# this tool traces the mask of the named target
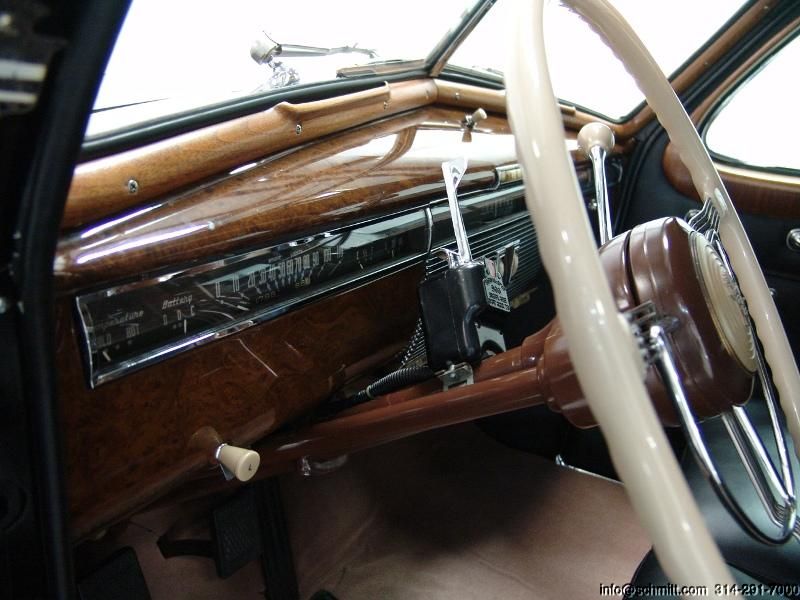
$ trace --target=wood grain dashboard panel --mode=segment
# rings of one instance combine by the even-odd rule
[[[208,466],[208,457],[189,447],[192,436],[203,427],[213,427],[226,442],[248,445],[324,400],[349,377],[356,375],[351,366],[364,370],[376,367],[369,357],[379,357],[385,348],[403,343],[410,337],[417,318],[416,286],[422,277],[421,265],[378,280],[350,292],[323,299],[271,321],[194,350],[90,391],[86,384],[71,303],[64,298],[57,306],[59,372],[66,447],[67,478],[74,536],[80,538],[134,511]]]
[[[58,288],[65,291],[129,277],[210,256],[256,248],[266,243],[331,228],[445,196],[440,162],[466,155],[470,164],[459,191],[486,189],[495,184],[495,166],[516,162],[514,140],[506,119],[494,116],[482,122],[472,133],[472,142],[464,143],[461,122],[463,111],[439,108],[425,108],[338,135],[281,155],[238,167],[227,176],[192,190],[140,206],[119,218],[85,228],[63,238],[58,247],[54,269]]]
[[[192,480],[215,478],[207,454],[190,447],[190,440],[199,431],[214,428],[224,441],[244,445],[254,443],[321,403],[347,379],[369,372],[409,339],[417,318],[416,288],[423,275],[422,265],[412,266],[338,295],[325,297],[280,316],[96,387],[88,388],[74,305],[75,295],[137,281],[355,223],[445,198],[441,161],[467,155],[469,168],[458,190],[462,193],[494,190],[498,183],[496,167],[516,164],[515,142],[506,119],[493,113],[466,137],[462,122],[466,109],[433,105],[394,115],[301,145],[227,169],[227,173],[186,188],[182,177],[163,195],[126,208],[112,217],[65,233],[59,243],[55,262],[60,390],[66,442],[67,479],[74,537],[84,539]],[[566,147],[577,153],[574,137],[567,134]],[[326,119],[328,108],[311,116]]]
[[[750,169],[733,167],[717,163],[716,166],[731,198],[738,210],[745,213],[784,219],[800,219],[800,178]],[[689,171],[682,161],[674,144],[668,143],[664,154],[662,164],[666,177],[672,186],[687,197],[697,200],[699,208],[700,199],[691,179]]]

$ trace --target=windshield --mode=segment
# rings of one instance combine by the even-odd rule
[[[133,0],[105,71],[86,135],[91,137],[169,115],[188,112],[206,106],[299,85],[331,81],[344,74],[357,75],[355,67],[389,63],[411,68],[430,55],[433,49],[454,30],[479,0],[409,0],[399,3],[365,3],[361,0],[272,2],[265,0],[169,0]],[[594,33],[576,16],[553,0],[549,2],[545,25],[549,60],[558,97],[614,119],[624,117],[643,100],[629,75]],[[654,2],[639,0],[612,0],[645,41],[666,73],[673,73],[744,3],[740,0]],[[500,81],[506,58],[511,0],[499,0],[454,54],[448,66],[468,69]]]
[[[554,0],[546,4],[544,27],[547,56],[554,88],[558,97],[567,102],[578,105],[615,120],[624,118],[643,101],[643,96],[626,70],[595,33],[575,14]],[[610,0],[637,33],[665,73],[671,76],[746,3],[742,0],[715,0],[711,3],[694,0],[672,0],[668,2],[656,2],[652,0]],[[497,41],[507,38],[514,2],[509,0],[499,0],[454,54],[449,65],[500,77],[506,62],[507,45]]]
[[[193,0],[133,0],[105,71],[87,131],[87,138],[148,120],[236,98],[245,97],[295,85],[335,80],[339,69],[387,61],[424,60],[439,41],[443,39],[473,5],[476,0],[412,0],[378,5],[357,0],[296,0],[289,2],[254,0],[197,1]]]

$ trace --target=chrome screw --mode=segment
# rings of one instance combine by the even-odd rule
[[[134,179],[130,179],[127,183],[127,187],[130,194],[134,194],[138,193],[139,189],[139,185],[138,181]]]
[[[302,126],[299,122],[297,125],[296,123],[295,131],[297,135],[300,135],[302,132]]]
[[[796,251],[800,251],[800,228],[796,228],[791,230],[787,235],[786,240],[787,247],[791,250]]]

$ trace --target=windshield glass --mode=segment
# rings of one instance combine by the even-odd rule
[[[385,63],[418,66],[429,54],[461,21],[478,0],[410,0],[400,3],[365,3],[361,0],[273,2],[262,0],[169,0],[133,0],[109,61],[86,133],[88,138],[136,124],[222,102],[300,85],[335,80],[344,69]],[[643,100],[629,75],[600,40],[578,17],[552,0],[548,4],[545,27],[551,71],[558,96],[564,100],[617,120],[628,114]],[[612,0],[644,40],[666,73],[674,73],[744,2],[740,0],[654,2],[639,0]],[[506,58],[511,0],[499,0],[454,54],[449,66],[465,68],[500,81]]]
[[[559,98],[613,119],[622,119],[640,104],[643,98],[630,75],[595,33],[575,14],[556,1],[552,0],[547,3],[544,26],[546,49],[554,89]],[[671,76],[746,3],[742,0],[715,0],[711,3],[694,0],[672,0],[668,2],[655,2],[651,0],[611,0],[612,4],[622,13],[643,41],[665,73]],[[514,4],[511,0],[499,0],[450,59],[450,65],[501,77],[506,60],[507,45],[497,41],[506,39]]]
[[[335,80],[339,69],[379,62],[424,59],[475,4],[475,0],[441,0],[434,2],[415,0],[378,5],[357,0],[296,0],[292,2],[271,2],[264,0],[197,1],[193,0],[133,0],[105,71],[87,132],[87,138],[148,120],[228,100],[295,85]]]

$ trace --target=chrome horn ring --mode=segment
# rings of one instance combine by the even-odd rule
[[[673,381],[668,374],[670,367],[674,370],[667,338],[662,342],[663,356],[656,364],[669,390],[696,461],[722,503],[741,527],[755,539],[765,544],[778,545],[787,542],[793,535],[800,538],[797,520],[797,503],[789,446],[783,432],[783,418],[778,406],[776,390],[745,298],[718,232],[719,215],[711,200],[707,198],[701,210],[689,219],[689,226],[706,239],[718,256],[731,293],[743,318],[745,333],[752,341],[753,369],[747,364],[748,369],[757,373],[768,411],[780,468],[778,472],[762,440],[743,407],[735,406],[722,413],[722,421],[761,503],[770,519],[780,530],[778,536],[767,532],[750,518],[725,483],[706,446],[697,422],[677,380]],[[726,328],[722,324],[718,327],[721,338],[726,339]],[[711,304],[715,301],[710,293],[706,300]],[[702,268],[698,268],[698,275],[703,279]]]

